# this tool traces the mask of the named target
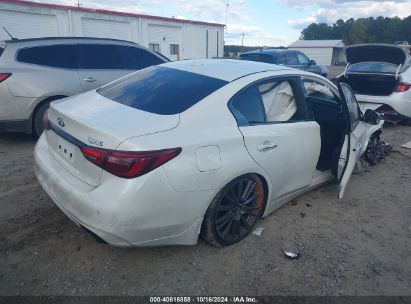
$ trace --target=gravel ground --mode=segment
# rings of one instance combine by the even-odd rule
[[[16,134],[0,135],[0,295],[234,295],[411,295],[411,150],[398,147],[411,139],[411,126],[397,126],[387,125],[382,138],[395,145],[395,152],[382,163],[352,177],[345,198],[337,201],[336,185],[328,185],[295,199],[257,224],[265,229],[260,236],[251,235],[237,245],[221,249],[211,247],[200,240],[198,245],[189,247],[133,248],[117,248],[98,243],[69,220],[54,204],[36,181],[32,167],[34,140],[28,136]],[[296,260],[287,260],[281,250],[299,251],[302,256]]]

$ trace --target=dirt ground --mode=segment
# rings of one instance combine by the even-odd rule
[[[58,209],[36,181],[32,167],[34,140],[29,136],[16,134],[0,135],[0,295],[214,295],[411,295],[411,150],[398,147],[411,139],[411,126],[397,126],[387,125],[382,138],[395,145],[395,152],[381,164],[353,176],[344,199],[337,200],[336,185],[328,185],[295,199],[257,224],[265,228],[261,236],[251,235],[237,245],[221,249],[213,248],[200,240],[198,245],[189,247],[133,248],[117,248],[98,243],[74,224]],[[299,251],[302,256],[297,260],[287,260],[281,250]]]

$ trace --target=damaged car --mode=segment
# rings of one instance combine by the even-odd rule
[[[376,112],[370,110],[364,115],[360,112],[355,96],[347,84],[336,85],[319,75],[282,66],[246,61],[216,59],[177,61],[147,68],[119,79],[96,90],[53,102],[44,117],[44,132],[35,146],[35,173],[41,185],[60,209],[72,220],[87,231],[112,245],[123,246],[196,245],[199,234],[211,245],[220,247],[233,244],[245,238],[259,219],[266,216],[293,198],[333,180],[340,184],[338,197],[342,197],[357,161],[366,150],[370,137],[381,129],[383,123]]]
[[[346,48],[347,66],[343,74],[336,79],[339,82],[344,82],[350,85],[355,94],[357,99],[363,110],[370,109],[375,110],[384,115],[384,119],[393,122],[411,122],[411,78],[410,59],[408,51],[399,46],[387,44],[361,44],[351,46]]]

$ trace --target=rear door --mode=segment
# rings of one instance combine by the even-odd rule
[[[301,90],[297,76],[287,78],[275,78],[251,85],[235,95],[229,103],[230,108],[236,119],[240,130],[244,137],[245,145],[251,157],[270,175],[272,182],[272,191],[274,200],[278,199],[310,185],[320,152],[320,131],[319,126],[315,121],[306,121],[306,113],[303,108],[303,102]]]
[[[127,70],[120,49],[117,45],[103,44],[80,44],[80,61],[78,73],[83,90],[84,91],[88,91],[94,89],[130,73],[131,71]]]
[[[354,94],[349,86],[344,83],[339,83],[339,90],[347,120],[345,140],[341,147],[340,156],[338,160],[338,164],[334,164],[334,173],[340,184],[340,189],[339,198],[342,198],[357,161],[358,161],[366,148],[370,137],[373,132],[379,128],[379,126],[370,125],[361,120],[361,113]]]

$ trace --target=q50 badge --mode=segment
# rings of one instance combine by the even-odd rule
[[[103,146],[103,142],[97,139],[90,137],[88,137],[88,142],[93,145],[98,146]]]

